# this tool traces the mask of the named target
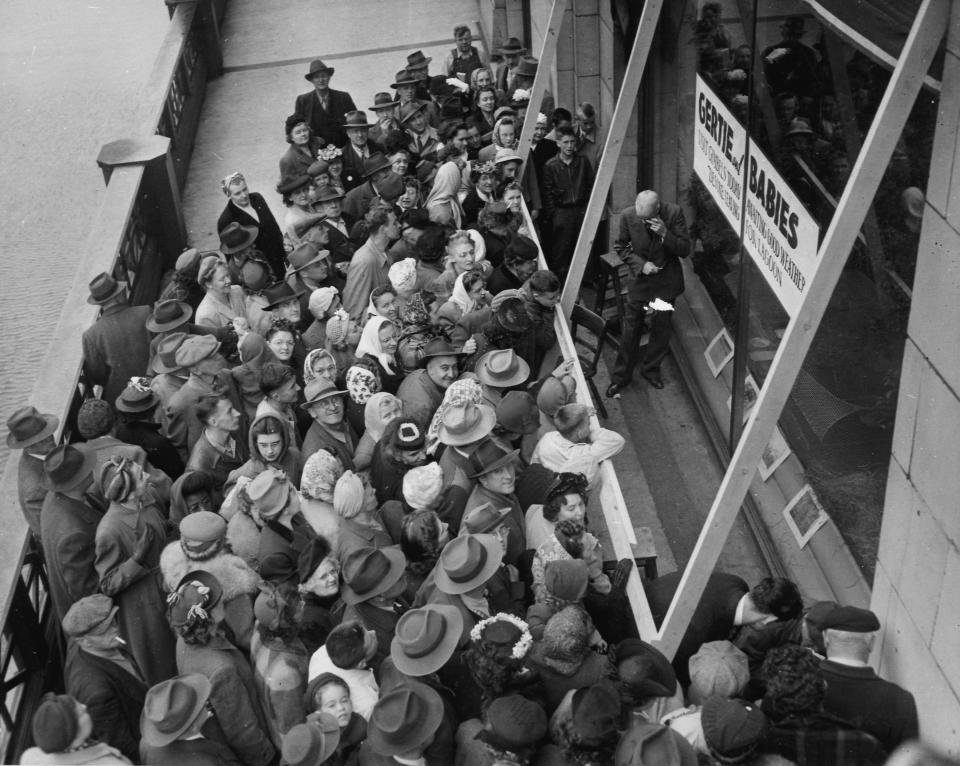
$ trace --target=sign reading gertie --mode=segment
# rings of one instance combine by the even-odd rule
[[[746,131],[698,76],[696,93],[697,117],[695,136],[694,170],[705,185],[731,225],[739,232],[741,214],[743,171],[746,146]]]
[[[788,314],[793,317],[799,309],[803,295],[816,267],[819,238],[819,226],[764,154],[752,143],[747,147],[746,135],[742,126],[698,75],[696,92],[698,120],[696,125],[694,169],[734,229],[739,232],[743,216],[745,247]],[[742,211],[741,204],[744,183],[746,187],[746,201]]]

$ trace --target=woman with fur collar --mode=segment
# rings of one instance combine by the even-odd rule
[[[253,604],[258,592],[260,577],[243,559],[233,553],[226,539],[227,523],[220,515],[209,511],[199,511],[184,517],[180,524],[180,539],[167,545],[160,556],[160,567],[166,590],[172,592],[187,572],[202,569],[213,574],[222,585],[225,614],[225,628],[232,643],[245,651],[249,649],[254,623]]]

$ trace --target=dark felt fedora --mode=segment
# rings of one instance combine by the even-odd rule
[[[282,195],[290,194],[308,185],[313,181],[309,174],[304,173],[299,175],[284,177],[276,187],[277,192]]]
[[[464,356],[463,352],[455,350],[451,344],[445,338],[435,338],[424,345],[419,356],[425,366],[426,360],[433,357],[446,356],[451,356],[460,357]]]
[[[428,604],[422,607],[408,611],[398,620],[391,644],[391,657],[397,669],[408,676],[424,676],[438,671],[452,656],[461,638],[463,627],[463,618],[457,606],[441,604]]]
[[[381,153],[376,153],[364,160],[364,177],[368,178],[382,170],[392,168],[391,164],[387,157]]]
[[[403,576],[406,566],[406,558],[400,549],[394,546],[381,548],[364,547],[355,549],[347,555],[342,565],[343,585],[341,591],[342,600],[349,605],[362,603],[389,590]]]
[[[296,291],[286,282],[281,282],[264,289],[264,296],[269,302],[263,307],[268,310],[273,310],[281,305],[290,301],[299,299],[306,291],[302,290]]]
[[[411,85],[416,86],[420,80],[405,69],[398,72],[393,83],[389,86],[394,89],[406,85]]]
[[[8,433],[6,441],[7,446],[12,449],[22,449],[37,443],[54,433],[59,424],[59,420],[56,416],[48,414],[41,414],[34,406],[25,406],[16,410],[7,420]]]
[[[420,49],[407,56],[407,70],[421,68],[428,65],[432,61],[432,57],[427,57]]]
[[[202,712],[211,692],[211,683],[207,677],[197,672],[173,677],[154,686],[147,692],[141,717],[141,729],[143,742],[154,747],[162,747],[178,739],[191,725]]]
[[[344,118],[344,128],[368,128],[373,127],[373,124],[369,123],[365,112],[360,110],[353,110],[345,113]]]
[[[329,713],[321,712],[317,714],[311,714],[306,723],[298,724],[290,728],[282,737],[282,762],[290,766],[312,766],[325,763],[335,752],[340,740],[340,729],[336,719]]]
[[[96,463],[96,452],[83,446],[65,445],[58,445],[44,459],[44,485],[51,491],[67,491],[75,487],[92,474]]]
[[[159,374],[172,373],[183,368],[176,361],[176,352],[185,340],[189,337],[187,333],[177,332],[166,336],[160,340],[157,346],[156,354],[151,365],[153,372]]]
[[[470,466],[472,470],[469,478],[474,479],[498,469],[516,460],[519,454],[519,450],[506,450],[491,439],[484,439],[470,455]]]
[[[500,52],[504,54],[510,54],[523,53],[526,49],[516,37],[510,37],[505,44],[500,47]]]
[[[159,333],[174,329],[189,321],[193,311],[192,307],[185,302],[174,300],[159,301],[155,306],[152,313],[145,322],[146,327],[149,331]]]
[[[380,92],[375,95],[373,106],[369,107],[372,111],[375,111],[392,108],[399,105],[399,100],[395,99],[387,92]]]
[[[399,121],[401,125],[404,125],[417,114],[426,108],[426,104],[418,101],[412,101],[403,105],[400,110]]]
[[[515,71],[515,75],[518,77],[523,77],[532,78],[536,76],[538,67],[538,61],[536,58],[529,56],[524,56],[521,59]]]
[[[434,571],[437,587],[443,592],[449,595],[460,595],[475,589],[487,582],[497,570],[502,562],[504,550],[497,536],[490,534],[474,534],[466,533],[459,536],[444,546]]]
[[[226,226],[220,234],[220,238],[221,246],[220,251],[225,255],[231,255],[246,249],[254,243],[259,233],[256,226],[245,227],[236,222],[232,222]]]
[[[87,303],[93,305],[100,305],[110,300],[119,295],[126,289],[127,285],[125,281],[117,281],[109,274],[102,272],[92,279],[89,284],[90,294],[87,299]]]
[[[433,735],[441,723],[444,713],[444,704],[438,693],[427,685],[411,680],[405,681],[381,697],[373,708],[367,728],[367,741],[372,750],[379,755],[390,756],[401,754],[419,747]]]
[[[318,187],[315,193],[315,202],[318,203],[326,202],[343,199],[345,195],[341,193],[335,188],[329,185],[325,184]]]
[[[323,72],[328,72],[331,76],[335,73],[335,68],[329,67],[321,60],[317,59],[310,63],[308,73],[304,75],[305,79],[312,82],[313,77],[317,74]]]

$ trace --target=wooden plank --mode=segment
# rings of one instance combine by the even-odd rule
[[[645,67],[663,4],[663,0],[646,0],[641,14],[640,21],[606,139],[588,204],[562,293],[560,308],[564,317],[569,318],[576,299],[613,178],[616,172],[628,126],[633,113]]]
[[[530,91],[530,97],[517,145],[517,154],[524,158],[531,147],[532,136],[543,97],[550,79],[553,66],[556,60],[557,44],[560,29],[569,0],[554,0],[538,59],[537,73]]]
[[[613,546],[613,551],[615,559],[634,558],[633,546],[637,541],[632,521],[621,491],[615,468],[610,460],[600,462],[600,503]],[[577,386],[577,398],[580,403],[593,408],[590,391],[580,365],[577,352],[569,330],[567,319],[559,310],[559,305],[554,322],[558,345],[565,360],[574,360],[573,373]],[[635,567],[631,572],[626,588],[626,592],[640,636],[648,640],[655,636],[657,631],[638,571]],[[539,251],[538,260],[541,269],[547,268],[542,249],[526,205],[521,203],[526,226]],[[591,418],[593,425],[601,425],[595,414]]]
[[[812,279],[799,311],[789,322],[767,377],[707,518],[656,641],[660,649],[670,658],[674,655],[732,527],[756,470],[757,465],[779,417],[819,325],[886,167],[947,26],[951,0],[923,0],[902,52],[840,201],[839,206],[819,250],[819,267]]]

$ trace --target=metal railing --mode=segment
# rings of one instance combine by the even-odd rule
[[[130,283],[132,303],[149,303],[156,297],[162,272],[184,245],[183,233],[169,223],[181,211],[168,209],[183,186],[205,93],[206,78],[222,71],[218,31],[225,4],[222,0],[171,4],[171,22],[131,125],[131,145],[152,135],[168,138],[167,157],[151,164],[133,156],[127,161],[101,163],[108,186],[88,239],[28,401],[41,411],[57,415],[62,425],[57,440],[70,441],[76,412],[83,400],[81,335],[97,318],[99,309],[86,303],[90,277],[105,270]],[[5,531],[0,537],[0,592],[0,752],[4,763],[18,763],[23,750],[31,744],[30,722],[42,693],[62,687],[63,639],[51,608],[42,549],[29,531],[18,504],[18,454],[10,456],[0,484],[0,523]]]

